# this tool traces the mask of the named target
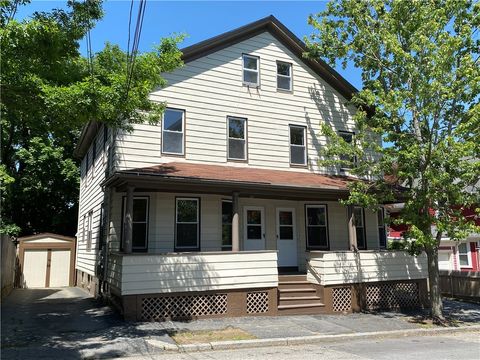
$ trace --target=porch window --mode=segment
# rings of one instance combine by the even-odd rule
[[[227,200],[223,200],[222,203],[222,250],[228,251],[232,250],[232,220],[233,214],[232,201]]]
[[[356,230],[357,244],[357,248],[363,250],[367,249],[366,248],[366,238],[364,222],[364,209],[361,207],[354,207],[354,215]]]
[[[299,165],[303,166],[306,165],[306,127],[300,126],[290,125],[290,161],[291,165]]]
[[[307,249],[328,249],[329,246],[328,241],[327,210],[326,205],[306,205],[306,219]]]
[[[382,208],[377,211],[377,217],[379,236],[379,247],[384,250],[387,246],[387,241],[385,224],[384,217],[385,219],[384,209]]]
[[[227,117],[228,127],[228,156],[227,154],[229,160],[246,160],[246,123],[247,119],[234,117]]]
[[[248,85],[259,86],[260,82],[259,81],[259,57],[250,55],[243,54],[243,84]]]
[[[462,243],[458,245],[458,251],[459,263],[461,268],[468,268],[472,266],[471,263],[470,252],[467,244],[466,243]]]
[[[199,239],[199,206],[200,198],[176,198],[176,223],[175,244],[175,248],[185,251],[194,251],[200,249]]]
[[[277,89],[291,91],[292,89],[292,65],[289,63],[277,61]]]
[[[348,165],[344,163],[344,164],[340,165],[343,170],[347,170],[351,168],[356,166],[356,162],[357,162],[356,156],[351,157],[351,156],[345,154],[341,154],[339,159],[345,162],[348,162]],[[355,139],[354,138],[354,132],[343,131],[339,131],[338,135],[347,143],[350,144],[354,144]]]
[[[148,232],[149,206],[149,197],[145,196],[143,197],[134,197],[133,202],[132,227],[132,251],[136,251],[141,252],[147,250]],[[125,219],[126,207],[126,199],[127,198],[123,197],[123,215],[122,219]],[[123,231],[123,225],[122,228]]]
[[[167,108],[163,114],[162,129],[162,153],[178,155],[184,155],[184,111],[182,110]]]

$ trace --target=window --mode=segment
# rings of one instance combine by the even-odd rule
[[[228,159],[233,160],[247,160],[246,153],[246,119],[233,117],[227,117],[228,127]]]
[[[100,222],[98,238],[99,238],[98,246],[99,250],[102,250],[106,241],[106,228],[105,230],[106,224],[106,218],[105,203],[102,203],[100,207]]]
[[[307,161],[306,152],[306,128],[302,126],[298,126],[290,125],[290,163],[293,165],[306,165]]]
[[[146,251],[148,247],[148,229],[149,207],[149,197],[134,197],[133,202],[132,225],[132,251]],[[126,207],[126,197],[123,197],[123,215],[122,219],[125,219]]]
[[[175,245],[175,249],[190,250],[199,250],[200,246],[199,241],[200,240],[199,233],[199,198],[176,198],[176,222]]]
[[[232,202],[227,200],[223,200],[222,203],[222,250],[232,250],[232,221],[233,213]]]
[[[162,153],[180,155],[184,155],[184,110],[169,109],[167,108],[163,114],[162,129]]]
[[[306,221],[307,249],[328,249],[328,239],[327,216],[327,209],[326,205],[306,205]]]
[[[104,124],[103,127],[103,151],[106,152],[107,145],[108,139],[108,129],[107,125]]]
[[[355,166],[356,164],[356,158],[355,156],[351,156],[344,154],[346,155],[340,155],[340,160],[350,163],[348,165],[344,163],[341,166],[342,169],[349,169]],[[337,134],[347,143],[353,145],[355,140],[354,137],[354,132],[341,131]]]
[[[387,244],[386,231],[384,217],[385,219],[384,209],[382,208],[377,211],[377,217],[379,236],[379,247],[384,250],[387,246]]]
[[[84,242],[86,241],[86,237],[87,221],[87,216],[85,215],[83,216],[82,231],[82,241]]]
[[[93,215],[93,211],[91,211],[88,213],[87,222],[87,240],[86,249],[87,251],[91,251],[92,241],[92,233]]]
[[[85,157],[85,172],[84,176],[85,186],[89,185],[88,184],[88,180],[89,162],[89,153],[87,150]]]
[[[366,238],[364,222],[364,209],[361,207],[354,207],[354,218],[356,229],[357,244],[357,248],[360,249],[365,250],[366,248]]]
[[[243,54],[243,83],[247,85],[259,86],[260,82],[259,81],[259,57]]]
[[[277,89],[285,90],[290,91],[292,90],[292,66],[290,63],[280,62],[278,60],[277,65]]]
[[[458,251],[459,263],[461,268],[466,267],[468,268],[471,267],[471,255],[467,244],[466,243],[462,243],[458,245]]]

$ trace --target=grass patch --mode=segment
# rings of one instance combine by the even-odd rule
[[[256,337],[249,333],[241,329],[236,328],[232,327],[226,327],[228,328],[217,330],[210,330],[188,331],[184,331],[173,334],[171,336],[177,344],[192,344],[207,343],[217,341],[232,341],[243,340],[256,339]]]

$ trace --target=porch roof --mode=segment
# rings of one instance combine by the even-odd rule
[[[128,185],[133,185],[138,189],[177,190],[188,184],[188,188],[183,190],[192,191],[191,185],[195,184],[194,192],[230,193],[234,191],[248,191],[248,195],[262,195],[269,195],[276,196],[280,195],[297,197],[300,193],[310,196],[314,193],[332,196],[336,198],[348,196],[348,183],[357,180],[351,177],[315,174],[310,172],[262,169],[239,166],[231,166],[178,162],[170,162],[148,167],[121,171],[117,172],[104,182],[104,186],[116,187],[120,192]],[[283,194],[278,194],[279,190]]]

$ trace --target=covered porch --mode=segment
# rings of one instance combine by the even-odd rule
[[[355,296],[350,295],[350,305],[346,307],[334,307],[332,297],[326,288],[331,285],[316,281],[312,274],[327,273],[333,269],[319,269],[311,264],[317,261],[313,254],[355,254],[359,269],[370,265],[362,251],[379,254],[379,273],[387,268],[401,267],[405,257],[392,257],[384,250],[386,237],[383,216],[357,207],[344,207],[338,200],[348,196],[347,184],[352,179],[297,172],[176,163],[159,167],[119,173],[107,180],[105,186],[110,189],[109,244],[107,279],[111,294],[121,300],[126,317],[134,319],[154,319],[171,316],[213,316],[272,315],[287,313],[354,311],[358,309]],[[355,271],[350,265],[338,263],[334,271]],[[425,274],[412,278],[407,274],[401,274],[400,279],[416,281],[427,278]],[[364,283],[366,278],[358,278],[356,282],[340,282],[335,285]],[[378,276],[377,282],[395,280],[389,276]],[[420,260],[416,265],[421,273],[423,264]],[[180,310],[177,303],[183,304]]]

